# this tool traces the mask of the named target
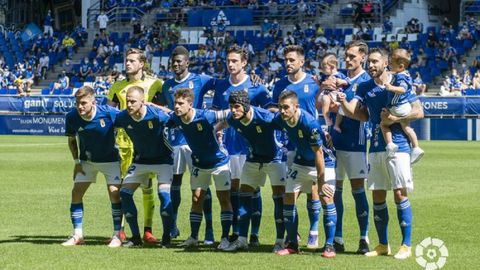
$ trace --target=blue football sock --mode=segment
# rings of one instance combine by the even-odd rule
[[[276,239],[284,239],[285,227],[283,213],[283,195],[274,195],[272,196],[274,203],[274,215],[276,231]]]
[[[175,228],[177,227],[176,222],[178,213],[178,209],[180,205],[181,201],[181,182],[179,183],[175,180],[172,182],[170,194],[171,198],[173,213],[173,228]]]
[[[411,246],[412,223],[412,210],[411,205],[407,197],[406,199],[401,202],[397,205],[397,214],[399,223],[402,234],[402,244],[404,245]]]
[[[121,230],[122,214],[122,209],[121,202],[117,203],[111,203],[111,207],[113,224],[113,228],[115,232],[117,232]]]
[[[342,197],[343,192],[343,188],[336,187],[334,194],[334,202],[337,213],[337,220],[335,233],[335,237],[343,238],[343,215],[344,211],[343,200],[343,195]]]
[[[262,203],[261,192],[259,188],[253,193],[253,198],[252,196],[253,202],[252,210],[251,223],[251,234],[258,236],[259,234],[260,227],[262,214]]]
[[[365,239],[368,235],[369,213],[369,209],[367,197],[364,188],[359,188],[361,189],[352,190],[352,194],[354,198],[355,202],[356,213],[357,219],[359,225],[360,233],[360,238]]]
[[[212,212],[212,195],[209,187],[204,197],[203,208],[203,212],[205,216],[206,226],[205,228],[206,232],[211,231],[209,232],[213,232]]]
[[[332,245],[333,245],[334,235],[335,237],[335,231],[337,219],[337,214],[336,210],[335,205],[334,203],[330,203],[322,206],[324,210],[324,217],[323,221],[325,234],[325,244]]]
[[[386,202],[382,202],[384,203],[374,203],[373,207],[374,209],[374,221],[378,236],[380,244],[387,245],[388,243],[388,223],[389,219],[388,210]]]
[[[77,204],[72,203],[70,207],[70,210],[71,220],[74,230],[82,230],[83,226],[83,203],[75,203]]]
[[[307,200],[307,208],[310,224],[310,232],[318,232],[319,216],[320,214],[321,204],[319,200],[311,200],[309,197]]]
[[[198,239],[198,235],[199,231],[203,216],[202,213],[200,213],[190,212],[190,219],[191,233],[191,237],[195,239]]]
[[[239,213],[238,214],[239,202],[239,192],[237,191],[231,191],[230,196],[231,203],[232,207],[233,216],[232,225],[232,230],[234,234],[238,235],[239,231],[238,224],[238,220],[237,220]]]
[[[120,193],[122,208],[123,212],[130,227],[132,234],[133,237],[140,237],[140,232],[138,224],[137,215],[137,209],[134,202],[133,197],[134,191],[129,189],[123,188],[121,188]]]
[[[297,235],[298,230],[296,222],[297,217],[295,205],[290,205],[284,204],[283,207],[283,214],[285,223],[285,227],[287,232],[287,241],[293,244],[298,244]]]
[[[233,216],[233,212],[231,211],[222,211],[221,214],[221,219],[222,233],[221,238],[228,238],[230,230],[230,228],[232,225]]]
[[[252,216],[252,203],[253,205],[252,198],[253,194],[249,192],[240,192],[239,195],[239,219],[238,217],[239,236],[246,237],[248,236],[248,231],[250,223],[250,220]]]
[[[159,198],[161,203],[160,208],[160,214],[162,222],[163,229],[163,233],[164,235],[168,235],[172,232],[173,226],[173,208],[171,200],[170,189],[165,189],[167,190],[160,190],[158,193]]]

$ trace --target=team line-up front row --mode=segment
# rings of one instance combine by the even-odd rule
[[[402,50],[392,56],[391,68],[395,74],[387,72],[389,56],[385,51],[376,49],[369,51],[364,42],[352,42],[346,48],[347,76],[337,79],[338,72],[324,78],[319,91],[317,83],[300,69],[303,63],[303,50],[294,46],[286,49],[285,56],[288,76],[277,83],[272,98],[256,93],[257,87],[238,88],[234,81],[235,72],[245,77],[243,70],[235,70],[235,53],[241,63],[245,60],[238,48],[229,51],[226,62],[231,75],[227,86],[217,85],[224,89],[223,93],[215,93],[214,101],[218,110],[200,109],[194,87],[180,87],[165,92],[164,102],[169,108],[147,102],[145,87],[134,85],[125,90],[125,110],[120,111],[107,105],[97,105],[93,89],[85,85],[76,92],[76,109],[67,114],[66,127],[70,150],[75,161],[73,190],[70,210],[74,233],[63,245],[70,246],[83,244],[83,196],[100,171],[105,175],[111,202],[114,232],[109,247],[134,247],[142,244],[133,194],[137,188],[151,186],[151,176],[156,174],[163,232],[161,245],[168,247],[176,229],[176,216],[170,195],[175,170],[171,144],[172,130],[184,136],[191,161],[190,180],[192,194],[192,204],[190,212],[190,236],[178,246],[188,248],[198,245],[198,236],[203,214],[202,206],[212,179],[221,208],[221,240],[217,248],[224,251],[248,250],[248,232],[255,209],[253,197],[257,190],[264,185],[268,174],[272,187],[276,236],[273,251],[280,256],[299,253],[297,199],[301,192],[308,194],[307,204],[310,226],[307,248],[318,248],[318,217],[322,207],[325,238],[321,256],[331,258],[344,251],[342,224],[343,211],[342,192],[343,179],[346,174],[351,181],[360,233],[358,253],[371,257],[391,254],[388,238],[388,224],[389,218],[386,200],[387,190],[393,190],[402,237],[401,247],[395,255],[396,259],[405,259],[411,256],[412,211],[407,193],[414,189],[411,168],[411,158],[417,160],[423,155],[413,130],[408,126],[408,122],[423,117],[423,112],[419,101],[411,91],[411,78],[403,71],[408,65],[408,57]],[[340,124],[329,130],[331,135],[322,129],[316,116],[317,101],[325,103],[337,103]],[[133,161],[122,179],[119,152],[116,146],[115,129],[123,130],[133,143]],[[245,163],[235,168],[242,173],[235,177],[231,175],[231,149],[224,149],[223,139],[237,144],[243,140],[247,150]],[[368,228],[369,208],[364,189],[365,177],[373,196],[374,221],[380,243],[371,251],[368,246]],[[370,121],[373,130],[368,157],[368,171],[363,123]],[[240,178],[237,209],[233,209],[230,191],[234,178]],[[122,216],[126,219],[132,233],[130,240],[124,243],[121,238]],[[190,77],[190,73],[175,67],[175,50],[172,65],[175,72]],[[364,60],[368,62],[369,77],[360,65]],[[236,237],[228,239],[231,228]],[[127,75],[129,57],[127,52]]]

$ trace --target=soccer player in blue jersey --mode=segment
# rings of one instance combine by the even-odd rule
[[[312,186],[318,186],[320,200],[324,211],[324,217],[323,221],[325,234],[325,244],[323,248],[322,256],[329,258],[335,257],[336,255],[333,245],[335,226],[337,217],[333,198],[335,186],[335,158],[333,152],[322,143],[325,141],[325,135],[322,130],[317,119],[304,110],[299,107],[297,94],[293,91],[284,91],[279,97],[279,108],[280,112],[275,115],[274,122],[276,124],[288,134],[289,138],[296,147],[296,155],[292,166],[287,176],[285,191],[283,212],[288,243],[285,248],[277,252],[278,255],[285,255],[294,254],[299,252],[297,237],[298,223],[295,204],[298,196],[301,192],[308,193],[312,192]]]
[[[268,174],[272,187],[272,197],[274,201],[274,217],[276,228],[276,240],[274,246],[274,252],[283,249],[284,235],[285,228],[283,222],[283,198],[286,173],[285,165],[282,161],[283,153],[278,144],[275,137],[276,124],[272,123],[274,114],[267,110],[259,107],[251,106],[248,92],[241,90],[230,92],[229,99],[229,104],[231,112],[227,118],[228,125],[234,129],[247,140],[249,152],[246,158],[246,162],[243,167],[240,178],[239,209],[239,236],[237,240],[233,241],[225,251],[235,251],[241,249],[248,249],[248,244],[247,239],[250,222],[253,212],[253,194],[257,188],[264,185]]]
[[[369,207],[365,189],[365,181],[368,172],[366,154],[366,138],[365,123],[348,117],[343,117],[340,127],[341,133],[332,128],[331,133],[336,151],[337,164],[336,173],[336,186],[334,199],[337,210],[337,225],[335,236],[334,246],[337,252],[344,252],[343,227],[343,214],[344,210],[343,201],[343,181],[346,175],[350,181],[353,196],[355,203],[355,209],[360,232],[360,238],[357,253],[364,254],[369,251],[368,238]],[[366,43],[362,41],[352,41],[346,45],[345,55],[347,74],[350,85],[343,90],[346,95],[347,100],[352,100],[360,84],[370,79],[370,76],[365,71],[362,66],[366,59],[368,51],[368,47]],[[329,89],[337,85],[330,79],[328,79],[321,84],[321,89]]]
[[[185,88],[193,89],[195,99],[192,106],[197,109],[202,109],[204,95],[210,90],[214,89],[215,79],[207,75],[201,75],[189,72],[189,52],[184,46],[178,46],[172,51],[171,60],[172,69],[175,74],[175,78],[170,79],[164,82],[159,99],[160,103],[165,104],[169,109],[173,110],[174,94],[178,89]],[[169,130],[169,136],[170,142],[173,147],[174,158],[173,169],[173,180],[171,188],[171,195],[173,208],[174,222],[172,232],[172,237],[176,238],[180,233],[176,225],[178,210],[181,200],[181,187],[183,175],[187,167],[192,169],[191,150],[186,141],[180,128],[173,128]],[[206,223],[204,244],[209,245],[214,244],[214,238],[212,222],[212,202],[210,189],[207,189],[207,193],[204,200],[203,209]]]
[[[145,104],[145,96],[143,88],[136,86],[132,86],[127,90],[126,97],[126,105],[127,109],[120,112],[115,121],[115,126],[124,129],[127,134],[132,141],[134,150],[133,158],[133,162],[130,166],[124,179],[120,193],[123,211],[132,232],[132,238],[123,246],[128,247],[142,246],[142,244],[137,217],[137,211],[133,197],[135,190],[140,186],[144,187],[149,185],[149,177],[152,173],[157,175],[158,187],[158,194],[161,204],[160,209],[160,213],[164,230],[161,243],[165,247],[170,246],[170,235],[172,227],[172,222],[173,212],[170,195],[170,188],[172,180],[172,152],[166,134],[166,125],[170,118],[166,113],[159,109]]]
[[[248,62],[248,54],[246,50],[236,45],[232,45],[227,51],[227,67],[230,74],[229,78],[219,81],[215,85],[215,93],[213,98],[212,107],[215,109],[229,109],[228,99],[231,92],[237,90],[247,91],[250,101],[253,106],[266,107],[270,105],[271,100],[266,89],[263,85],[253,83],[249,76],[245,73],[245,68]],[[231,200],[234,213],[233,234],[232,241],[236,240],[238,233],[238,228],[236,220],[238,216],[238,192],[240,184],[240,176],[248,151],[244,138],[238,135],[234,129],[228,127],[223,134],[223,140],[230,157],[230,164],[232,181]],[[261,214],[261,203],[260,190],[257,190],[253,198],[254,201],[252,221],[251,245],[259,245],[258,236]]]
[[[414,93],[413,88],[413,81],[407,70],[410,63],[411,57],[407,50],[403,49],[397,49],[392,52],[390,66],[391,71],[395,74],[392,82],[383,82],[386,87],[385,89],[390,92],[390,102],[388,108],[390,113],[398,117],[402,117],[408,115],[411,110],[411,106],[407,98]],[[408,137],[412,145],[411,158],[412,165],[417,162],[424,156],[424,151],[419,147],[419,143],[415,131],[410,127],[408,122],[401,122],[402,129]],[[382,133],[386,142],[386,151],[388,156],[393,156],[399,147],[392,142],[392,135],[389,126],[392,123],[388,121],[384,121],[381,125]]]
[[[66,134],[68,137],[68,143],[70,151],[75,162],[73,173],[74,185],[72,191],[72,195],[70,209],[71,220],[73,225],[74,231],[73,235],[66,241],[61,244],[64,246],[71,246],[83,244],[83,197],[91,183],[95,183],[98,172],[104,174],[111,203],[112,215],[114,229],[113,236],[108,245],[110,247],[119,247],[122,243],[118,235],[121,228],[121,219],[122,215],[119,191],[121,180],[119,157],[118,151],[115,147],[114,126],[116,111],[114,108],[107,106],[100,106],[96,104],[94,89],[88,86],[83,86],[75,93],[76,105],[76,109],[68,113],[66,117]],[[77,137],[79,141],[77,145]]]
[[[233,217],[232,207],[230,201],[230,179],[229,158],[217,140],[215,133],[215,125],[219,122],[224,121],[225,117],[224,111],[214,111],[197,109],[193,108],[194,96],[193,91],[188,88],[180,88],[174,94],[174,112],[170,113],[171,120],[170,125],[177,126],[182,129],[186,140],[192,151],[191,157],[193,166],[191,174],[192,205],[190,215],[191,236],[179,246],[189,247],[198,245],[198,233],[202,218],[202,205],[206,191],[210,184],[212,176],[215,183],[217,196],[219,200],[221,209],[221,221],[222,231],[221,242],[217,248],[221,250],[229,246],[228,236]]]
[[[423,118],[423,110],[420,102],[414,94],[407,97],[412,107],[411,113],[403,117],[395,117],[386,110],[389,103],[389,93],[385,88],[384,82],[392,79],[386,70],[388,63],[388,53],[382,49],[372,49],[368,57],[369,71],[372,79],[360,85],[354,98],[349,103],[343,94],[338,96],[346,114],[364,120],[368,117],[372,124],[373,132],[371,139],[369,153],[369,163],[368,186],[373,196],[374,221],[380,244],[372,251],[365,254],[370,257],[382,255],[390,255],[390,247],[388,241],[388,224],[389,218],[386,200],[387,190],[393,190],[394,199],[397,206],[397,215],[402,235],[402,245],[394,257],[398,259],[405,259],[411,256],[412,210],[407,194],[413,190],[413,181],[411,173],[410,148],[408,138],[398,122],[406,120],[410,121]],[[385,150],[386,144],[381,133],[380,122],[388,119],[396,123],[390,126],[392,133],[393,142],[400,147],[392,158],[387,158]],[[367,104],[368,114],[360,108],[360,103]]]
[[[313,76],[304,72],[303,67],[305,61],[303,47],[296,45],[290,45],[285,48],[284,53],[286,70],[288,75],[276,82],[273,91],[273,105],[278,104],[281,93],[288,90],[296,92],[300,108],[304,110],[317,119],[318,115],[317,108],[320,91],[319,87],[313,77]],[[316,184],[311,191],[312,197],[307,199],[307,209],[309,214],[310,224],[309,235],[307,244],[307,248],[314,249],[318,248],[318,227],[321,205]],[[295,154],[294,146],[290,143],[286,143],[286,147],[288,151],[287,156],[287,164],[290,169],[292,165]]]

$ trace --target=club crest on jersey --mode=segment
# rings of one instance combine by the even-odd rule
[[[149,129],[153,129],[153,122],[152,121],[148,121],[148,125]]]
[[[309,88],[308,84],[305,84],[304,87],[304,92],[307,93],[309,92]]]
[[[130,124],[129,126],[128,124],[127,129],[133,129],[133,128]]]
[[[257,133],[262,133],[262,130],[260,126],[256,126],[256,129]]]
[[[355,83],[352,88],[352,90],[354,93],[357,89],[358,85],[359,84]]]
[[[200,124],[202,123],[197,123],[197,129],[198,131],[202,131],[203,129],[202,125]]]
[[[241,133],[242,132],[240,128],[237,128],[237,132]]]
[[[102,128],[105,127],[105,123],[104,119],[100,119],[100,125]]]
[[[192,89],[194,88],[194,84],[193,81],[189,81],[189,88]]]
[[[298,130],[298,136],[299,138],[303,138],[303,134],[302,130]]]
[[[80,127],[78,130],[78,132],[80,132],[84,130],[83,127]]]

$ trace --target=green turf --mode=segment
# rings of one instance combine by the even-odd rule
[[[2,192],[0,199],[0,269],[156,269],[160,268],[169,269],[328,269],[422,269],[413,258],[405,261],[397,261],[393,257],[367,258],[350,254],[340,254],[334,259],[323,259],[319,254],[305,251],[300,255],[280,257],[270,253],[274,239],[273,206],[269,187],[262,189],[264,206],[260,239],[262,247],[247,252],[228,254],[201,247],[193,250],[149,248],[137,249],[110,249],[104,244],[111,233],[110,207],[103,177],[99,177],[98,184],[92,186],[84,199],[85,209],[84,229],[87,245],[79,247],[67,248],[59,245],[71,232],[69,213],[69,201],[72,178],[73,163],[64,137],[0,136],[0,180]],[[421,142],[427,154],[422,161],[414,167],[415,192],[410,196],[414,214],[413,245],[417,244],[426,237],[434,237],[444,240],[449,250],[449,256],[444,269],[475,269],[480,262],[477,257],[480,252],[474,226],[479,222],[479,209],[480,179],[475,171],[480,167],[480,144],[476,142],[456,142],[438,141],[433,142]],[[350,189],[346,184],[344,195],[346,208],[344,226],[347,251],[355,251],[358,239],[358,233],[352,198],[349,194]],[[180,237],[175,243],[185,239],[189,233],[188,210],[190,204],[188,185],[184,185],[182,192],[183,199],[179,216]],[[389,194],[390,226],[390,240],[394,253],[400,243],[400,235],[394,205]],[[305,199],[303,195],[300,201],[300,230],[303,246],[308,233],[308,220],[305,210]],[[218,202],[214,201],[214,223],[217,241],[220,235],[219,213]],[[160,219],[157,211],[154,218],[154,234],[160,235]],[[371,217],[370,226],[370,238],[373,246],[378,242]],[[137,206],[142,217],[141,192],[136,193]],[[203,240],[203,227],[200,236]]]

